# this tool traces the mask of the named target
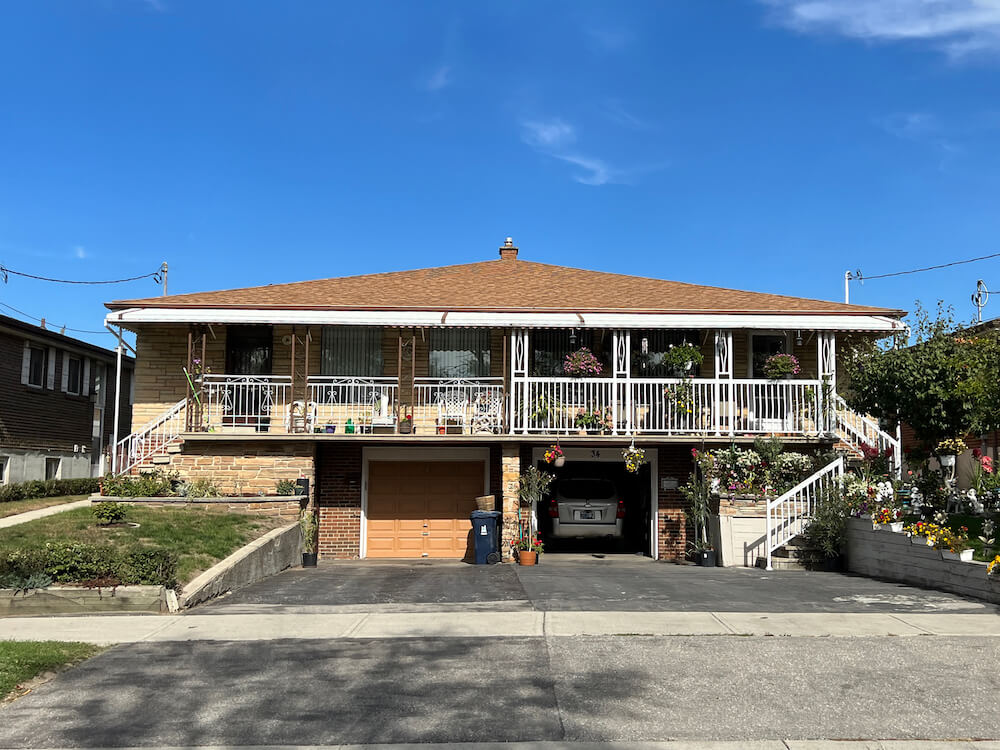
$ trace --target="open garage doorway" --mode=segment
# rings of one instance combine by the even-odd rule
[[[655,501],[655,449],[646,452],[650,459],[635,475],[626,471],[619,447],[583,448],[564,448],[566,462],[561,468],[545,463],[542,457],[545,449],[535,449],[532,456],[533,462],[538,468],[554,474],[556,478],[547,496],[537,508],[537,528],[546,545],[546,553],[635,554],[655,557],[656,544]]]

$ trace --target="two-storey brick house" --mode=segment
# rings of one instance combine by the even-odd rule
[[[0,484],[39,479],[63,479],[100,476],[114,435],[117,354],[51,330],[0,315]],[[123,355],[119,412],[119,432],[126,435],[131,425],[131,391],[133,359]]]
[[[683,505],[677,486],[691,472],[691,447],[749,442],[759,435],[780,434],[787,443],[809,446],[891,442],[871,421],[850,412],[836,393],[837,347],[855,336],[881,336],[900,328],[899,311],[566,268],[523,260],[508,239],[496,260],[461,265],[109,303],[108,324],[137,333],[134,433],[122,441],[116,463],[121,471],[163,462],[186,477],[210,477],[234,493],[272,492],[278,478],[313,478],[320,517],[320,557],[463,557],[475,495],[494,494],[503,510],[507,537],[530,510],[517,508],[517,476],[557,440],[567,454],[559,473],[611,477],[621,489],[632,548],[658,558],[684,555]],[[802,368],[795,380],[769,381],[760,370],[766,358],[776,352],[795,353]],[[601,362],[599,375],[571,378],[562,370],[566,355],[586,345]],[[703,353],[701,365],[681,373],[663,368],[664,352],[685,342]],[[621,450],[633,443],[646,450],[648,462],[637,475],[624,475]]]

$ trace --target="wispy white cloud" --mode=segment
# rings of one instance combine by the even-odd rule
[[[771,9],[775,20],[780,24],[803,33],[833,33],[852,38],[873,41],[923,41],[932,43],[953,58],[960,58],[979,53],[1000,54],[1000,0],[758,0]]]
[[[576,137],[574,128],[560,119],[556,118],[548,120],[525,120],[521,121],[522,133],[522,138],[527,144],[537,148],[548,149],[562,148],[574,142]]]
[[[85,259],[89,257],[89,256],[84,247],[79,245],[74,247],[73,252],[75,258],[80,259]]]
[[[650,124],[625,108],[619,100],[611,99],[605,102],[603,106],[603,114],[612,122],[620,126],[634,130],[647,130],[651,128]]]
[[[604,159],[582,153],[573,148],[576,140],[576,130],[573,126],[558,118],[546,120],[521,120],[521,135],[524,142],[546,156],[568,163],[578,168],[573,177],[576,182],[590,186],[599,186],[609,184],[629,184],[640,174],[657,171],[666,167],[666,163],[660,162],[648,164],[641,167],[621,168],[611,164]]]
[[[142,0],[143,4],[149,9],[156,12],[166,12],[167,8],[166,4],[161,0]]]
[[[431,92],[435,92],[445,89],[453,83],[453,72],[450,65],[440,65],[424,78],[421,84],[424,89]]]

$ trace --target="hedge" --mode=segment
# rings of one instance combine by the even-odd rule
[[[0,503],[14,501],[58,496],[91,494],[99,491],[99,478],[77,478],[75,479],[36,480],[13,484],[0,485]]]
[[[171,551],[138,547],[121,550],[112,547],[78,543],[48,544],[44,547],[12,550],[0,554],[0,580],[15,581],[25,580],[42,573],[58,583],[83,583],[94,582],[104,586],[121,585],[160,585],[176,589],[177,556]]]

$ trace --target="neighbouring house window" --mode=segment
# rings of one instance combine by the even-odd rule
[[[8,476],[9,456],[0,456],[0,484],[6,484],[8,481]]]
[[[636,377],[664,378],[675,377],[675,373],[664,363],[665,354],[671,347],[689,344],[700,348],[702,338],[698,330],[683,330],[655,329],[631,331],[631,343],[632,375]],[[694,378],[700,375],[700,366],[694,365],[686,373]]]
[[[382,327],[327,326],[322,329],[320,373],[326,376],[379,377],[383,376]]]
[[[59,477],[61,466],[61,458],[55,457],[47,457],[45,460],[45,479],[47,480],[58,479]]]
[[[26,355],[29,359],[27,384],[32,386],[39,387],[43,387],[46,373],[46,349],[34,346],[29,346]]]
[[[787,340],[784,334],[751,334],[752,367],[751,378],[765,378],[763,368],[767,359],[775,354],[786,353]]]
[[[66,364],[68,373],[67,377],[66,392],[70,394],[77,395],[81,394],[82,390],[82,374],[83,368],[81,359],[76,357],[69,356],[66,360]]]
[[[467,378],[490,377],[490,333],[488,329],[431,329],[429,339],[428,376],[434,378]]]

